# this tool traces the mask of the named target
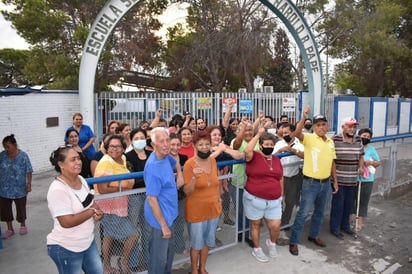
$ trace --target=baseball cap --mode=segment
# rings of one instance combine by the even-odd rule
[[[344,117],[343,124],[345,125],[354,126],[352,125],[357,125],[359,124],[356,119],[355,119],[352,117],[346,117],[345,119]]]
[[[320,121],[327,122],[327,120],[325,116],[323,115],[317,114],[319,115],[315,115],[313,118],[313,124],[315,124]]]
[[[183,116],[190,115],[190,112],[188,111],[183,111]]]

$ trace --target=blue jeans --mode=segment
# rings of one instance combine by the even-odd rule
[[[318,181],[312,179],[304,178],[302,185],[300,206],[295,219],[294,223],[292,227],[292,232],[290,240],[290,244],[298,244],[304,227],[305,222],[309,213],[314,205],[314,210],[313,214],[311,218],[311,224],[309,232],[309,237],[316,238],[319,236],[324,216],[325,207],[330,198],[331,192],[331,186],[329,181],[322,183]]]
[[[339,185],[339,189],[337,193],[333,195],[332,200],[332,204],[330,218],[330,230],[334,232],[338,232],[342,229],[343,231],[350,230],[350,215],[352,211],[355,190],[356,186],[345,186]]]
[[[103,273],[103,267],[101,259],[94,239],[89,248],[84,251],[80,252],[73,252],[62,247],[58,245],[48,245],[48,254],[56,264],[59,274],[65,274],[80,273],[82,269],[85,274],[99,274]]]
[[[172,236],[168,239],[164,239],[162,231],[154,228],[147,224],[147,228],[149,231],[149,259],[148,274],[156,274],[160,273],[165,274],[172,274],[172,268],[173,260],[175,252],[175,234],[174,223],[170,228]]]

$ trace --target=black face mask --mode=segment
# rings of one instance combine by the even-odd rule
[[[364,145],[366,145],[370,143],[370,139],[368,138],[361,138],[363,146]]]
[[[310,130],[312,126],[311,124],[305,124],[304,127],[305,129]]]
[[[146,141],[147,146],[152,147],[152,142],[151,138],[148,138]]]
[[[262,151],[263,154],[268,156],[272,154],[274,148],[272,147],[262,147],[261,151]]]
[[[345,133],[346,136],[350,138],[353,138],[355,136],[352,134]]]
[[[211,151],[206,152],[206,153],[199,151],[197,151],[197,156],[202,159],[206,159],[211,155]]]
[[[286,136],[283,136],[284,141],[287,143],[288,143],[293,139],[288,135],[284,135]]]

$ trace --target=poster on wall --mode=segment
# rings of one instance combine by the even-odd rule
[[[387,124],[386,120],[387,106],[387,102],[373,102],[373,110],[372,119],[373,127],[372,125],[373,136],[376,137],[385,136],[386,133],[385,130]]]
[[[252,114],[253,112],[253,101],[251,100],[240,100],[239,103],[239,113],[242,114]]]
[[[296,106],[296,102],[295,98],[290,98],[286,97],[282,99],[282,112],[295,112]]]
[[[409,132],[411,123],[410,124],[411,110],[411,102],[404,101],[406,102],[400,102],[400,106],[399,125],[399,133],[407,133]]]
[[[237,111],[237,100],[236,98],[224,97],[222,100],[222,109],[224,114],[227,111],[228,107],[228,103],[231,101],[233,101],[234,105],[233,105],[231,113],[236,113]]]
[[[212,98],[210,97],[201,97],[197,99],[197,109],[200,110],[208,110],[212,109]]]
[[[354,101],[339,101],[338,104],[338,118],[336,127],[337,131],[337,133],[341,133],[342,132],[342,128],[343,120],[348,117],[354,117],[355,119],[355,114],[356,102]]]

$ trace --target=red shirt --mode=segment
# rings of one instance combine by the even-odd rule
[[[247,180],[245,188],[249,193],[259,198],[270,200],[275,200],[281,197],[281,186],[280,181],[283,176],[283,169],[279,158],[272,155],[272,161],[268,160],[262,156],[259,152],[254,151],[252,160],[246,163],[246,170]]]
[[[195,152],[195,149],[192,143],[187,147],[186,147],[182,145],[179,151],[179,153],[187,156],[188,158],[189,159],[193,157]]]

